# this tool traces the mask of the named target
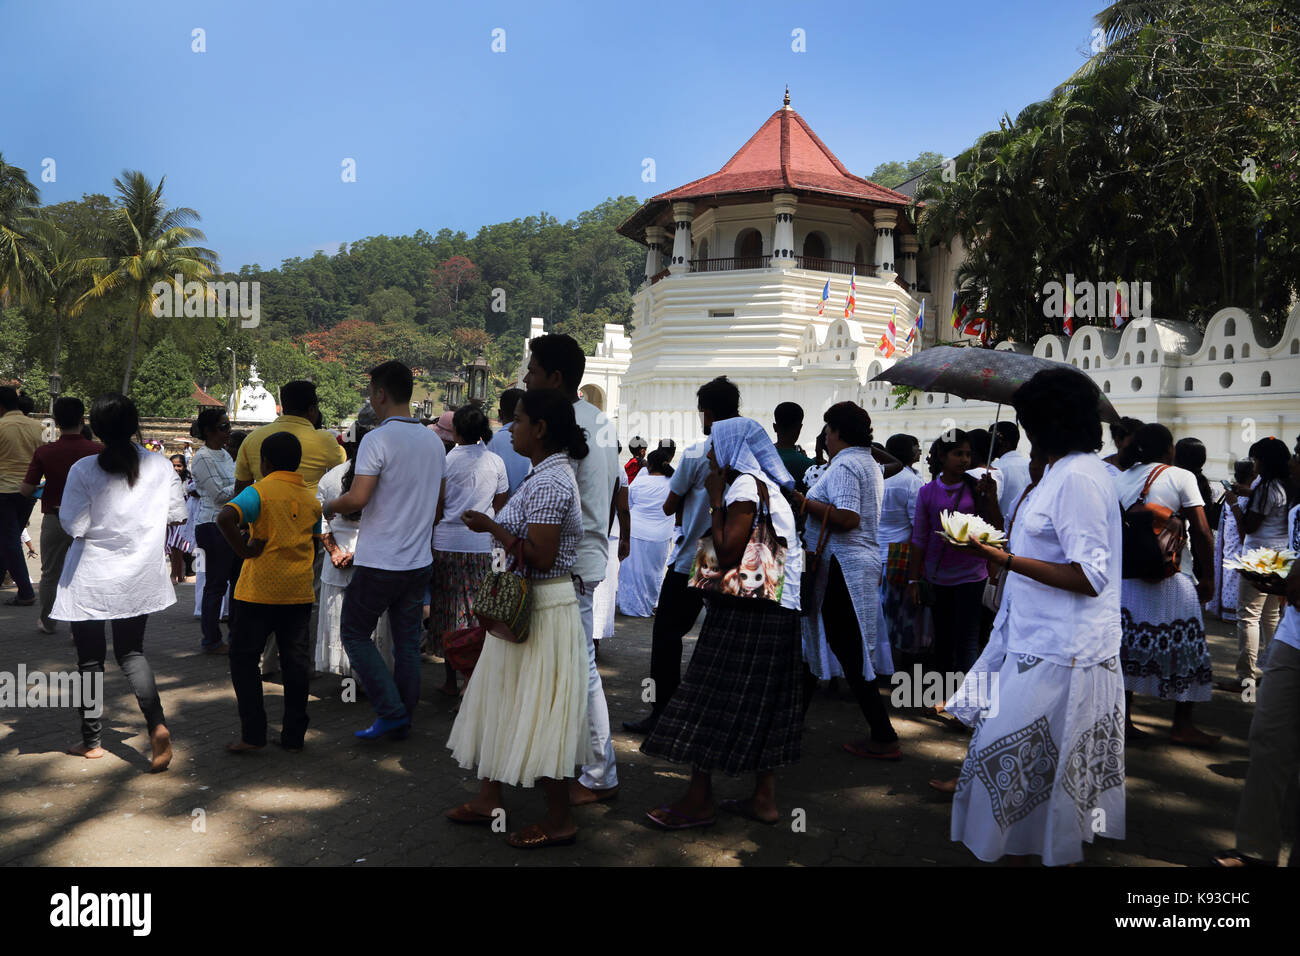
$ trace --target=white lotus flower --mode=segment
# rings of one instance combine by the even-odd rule
[[[964,543],[971,540],[998,546],[1006,541],[1004,533],[978,516],[954,511],[941,511],[940,518],[943,536],[956,543]]]
[[[1297,556],[1296,551],[1285,549],[1261,548],[1252,549],[1224,562],[1224,567],[1230,570],[1243,571],[1259,575],[1274,575],[1283,577],[1289,574]]]

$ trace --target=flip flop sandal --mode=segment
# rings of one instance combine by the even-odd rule
[[[472,809],[469,803],[465,803],[445,812],[444,816],[451,822],[468,825],[490,825],[495,818],[490,814],[482,814]]]
[[[558,846],[566,846],[573,845],[576,841],[576,832],[566,837],[548,837],[537,824],[533,824],[518,832],[508,834],[506,841],[512,847],[523,849],[537,849]]]
[[[782,821],[780,817],[770,820],[759,817],[753,810],[749,800],[728,799],[720,802],[719,808],[725,811],[764,825],[774,826]]]
[[[859,747],[851,743],[846,743],[841,746],[844,750],[855,756],[863,758],[880,760],[893,761],[901,760],[903,755],[900,749],[895,750],[883,753],[870,751]]]
[[[692,818],[673,810],[666,804],[644,814],[648,819],[661,829],[670,831],[712,826],[716,822],[714,817],[703,819]],[[677,818],[681,823],[667,823],[655,816],[655,814],[662,814]]]

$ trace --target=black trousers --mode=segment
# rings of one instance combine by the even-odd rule
[[[201,616],[202,648],[216,647],[222,643],[222,635],[220,627],[221,607],[228,589],[236,584],[243,561],[234,552],[214,522],[207,522],[197,526],[195,530],[196,545],[203,550],[205,581],[201,601]]]
[[[935,603],[932,609],[934,627],[933,666],[946,674],[968,672],[978,657],[980,650],[980,636],[984,609],[981,601],[986,581],[982,580],[960,584],[934,587]]]
[[[654,690],[653,714],[661,714],[681,682],[681,664],[684,636],[690,631],[703,608],[703,591],[687,587],[688,575],[670,569],[666,574],[661,588],[652,629],[651,663],[650,667]]]
[[[265,746],[267,737],[267,718],[264,704],[260,664],[263,650],[272,632],[277,643],[284,688],[284,707],[281,742],[285,747],[302,747],[308,723],[307,702],[311,657],[309,626],[312,604],[274,605],[231,600],[230,659],[231,680],[237,697],[242,742],[257,746]]]
[[[897,742],[898,737],[892,726],[887,709],[875,684],[863,677],[863,647],[860,627],[839,562],[832,556],[829,569],[827,589],[821,605],[821,614],[828,645],[839,662],[849,685],[870,728],[872,742],[877,743]],[[804,713],[811,703],[817,679],[805,661]],[[812,579],[806,579],[803,586],[813,586]]]
[[[36,499],[15,493],[0,494],[0,571],[7,571],[18,589],[17,599],[28,600],[35,597],[35,590],[32,586],[20,536],[26,526],[35,503]]]
[[[131,618],[111,620],[114,656],[140,706],[151,734],[158,725],[165,723],[165,717],[152,670],[143,653],[143,637],[148,615],[142,615]],[[77,653],[79,673],[103,673],[106,654],[106,622],[102,620],[71,622],[70,629]],[[102,718],[88,716],[89,708],[83,706],[81,723],[83,742],[87,747],[98,747],[101,742]]]

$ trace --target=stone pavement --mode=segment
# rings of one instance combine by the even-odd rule
[[[576,811],[581,834],[575,846],[534,853],[515,850],[487,829],[454,826],[441,813],[477,789],[473,773],[457,768],[445,749],[454,704],[437,692],[442,665],[425,664],[418,727],[406,743],[361,744],[351,734],[372,720],[367,703],[341,703],[337,677],[313,680],[307,749],[296,755],[274,748],[237,758],[223,749],[237,735],[238,721],[225,658],[201,655],[191,585],[181,585],[177,604],[149,620],[145,648],[157,676],[176,755],[169,773],[146,775],[148,742],[142,717],[114,661],[106,671],[105,758],[92,762],[62,753],[79,739],[76,712],[49,708],[0,710],[0,864],[133,866],[224,865],[823,865],[827,864],[982,865],[948,837],[950,801],[927,788],[928,778],[955,774],[969,739],[924,719],[894,716],[906,757],[899,763],[872,764],[844,753],[840,744],[865,734],[865,724],[847,692],[820,691],[808,716],[801,763],[778,776],[778,797],[789,822],[799,809],[807,827],[764,826],[722,816],[714,827],[667,834],[647,827],[644,810],[673,798],[687,780],[684,770],[640,755],[639,739],[621,731],[621,720],[643,714],[639,682],[648,675],[650,621],[619,617],[616,638],[604,643],[600,661],[616,737],[622,791],[616,800]],[[1151,736],[1128,749],[1128,838],[1120,842],[1100,840],[1086,852],[1090,865],[1203,865],[1210,851],[1228,847],[1246,763],[1250,704],[1217,690],[1213,701],[1198,708],[1200,726],[1226,736],[1212,753],[1167,744],[1172,707],[1139,698],[1135,716]],[[34,609],[0,607],[0,671],[75,669],[75,658],[65,623],[53,637],[36,632]],[[507,789],[506,803],[512,829],[541,815],[541,793]],[[1230,626],[1212,621],[1215,672],[1227,675],[1235,653]],[[272,740],[278,731],[281,688],[268,682],[265,688]],[[752,780],[717,778],[719,797],[744,796]]]

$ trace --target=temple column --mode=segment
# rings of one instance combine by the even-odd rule
[[[875,260],[882,278],[887,272],[891,278],[896,274],[895,258],[893,236],[898,214],[896,210],[889,210],[879,209],[874,212],[874,223],[876,231],[876,243]]]
[[[644,229],[648,248],[647,253],[645,271],[645,278],[647,282],[662,270],[662,252],[667,236],[666,228],[658,226],[649,226]]]
[[[903,260],[903,277],[909,291],[915,293],[917,289],[917,254],[919,247],[919,241],[915,235],[905,235],[900,238]]]
[[[775,219],[775,230],[770,265],[780,267],[793,267],[795,263],[795,244],[793,224],[793,215],[798,202],[797,196],[789,193],[776,193],[773,197],[773,204]]]
[[[691,227],[694,214],[694,202],[681,201],[672,203],[672,209],[675,228],[671,262],[669,267],[672,274],[677,275],[689,272],[689,262],[692,252]]]

